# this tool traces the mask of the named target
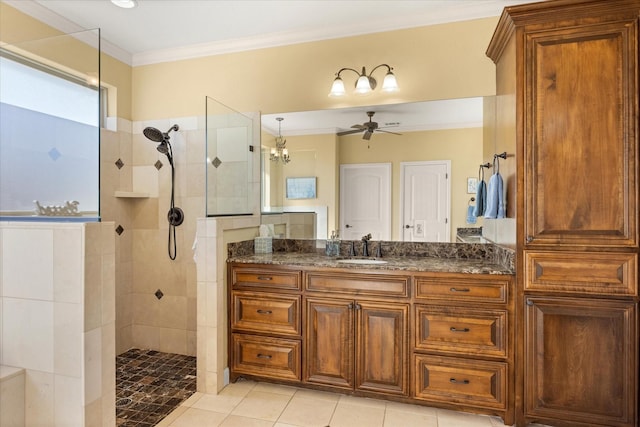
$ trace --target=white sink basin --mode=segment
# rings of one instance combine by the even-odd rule
[[[385,264],[388,262],[383,260],[369,259],[343,259],[337,261],[338,263],[351,264]]]

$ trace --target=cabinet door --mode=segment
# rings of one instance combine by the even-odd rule
[[[525,416],[542,421],[562,420],[573,425],[603,425],[612,426],[633,425],[636,415],[637,366],[636,308],[633,302],[594,299],[527,297],[526,301],[525,320]]]
[[[525,35],[525,78],[526,84],[525,101],[524,152],[525,184],[523,193],[525,200],[525,240],[527,244],[637,246],[637,172],[636,168],[637,86],[637,19],[582,27],[570,26],[564,29],[532,31]]]
[[[334,386],[343,388],[352,389],[354,384],[353,361],[354,348],[353,339],[353,301],[346,299],[324,299],[308,298],[306,302],[306,335],[305,378],[307,382]]]
[[[355,306],[357,319],[356,338],[356,388],[363,390],[406,395],[408,394],[408,379],[407,374],[408,354],[408,318],[409,306],[405,304],[399,304],[379,303],[356,301]]]

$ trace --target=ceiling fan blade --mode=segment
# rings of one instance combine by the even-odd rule
[[[353,129],[355,130],[350,130],[339,132],[336,135],[338,136],[342,136],[357,133],[362,132],[362,129]]]
[[[377,129],[376,132],[382,132],[401,136],[402,134],[394,132],[384,130],[380,129]]]
[[[354,124],[356,125],[352,125],[351,128],[363,130],[367,128],[367,126],[366,125]]]
[[[365,140],[370,140],[372,133],[371,131],[366,131],[365,133],[364,131],[363,138]]]

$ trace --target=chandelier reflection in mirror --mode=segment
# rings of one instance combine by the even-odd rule
[[[382,88],[382,92],[396,92],[399,88],[395,76],[392,72],[393,68],[386,64],[381,64],[373,68],[373,69],[368,75],[364,66],[361,72],[359,72],[354,69],[345,67],[338,71],[332,85],[329,95],[331,97],[337,97],[344,96],[346,93],[344,83],[340,74],[344,71],[351,71],[355,73],[359,76],[355,85],[355,93],[359,95],[365,95],[370,93],[377,87],[377,81],[372,75],[379,67],[387,67],[387,73],[384,78]]]
[[[270,160],[276,162],[280,161],[285,164],[290,163],[290,157],[288,153],[288,149],[286,147],[286,140],[284,140],[281,134],[281,122],[285,119],[281,117],[277,117],[276,119],[278,122],[278,135],[275,139],[276,147],[271,149]]]

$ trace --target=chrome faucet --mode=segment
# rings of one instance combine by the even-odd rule
[[[367,257],[369,256],[368,247],[368,243],[371,238],[372,237],[370,233],[362,237],[363,247],[363,257]]]

